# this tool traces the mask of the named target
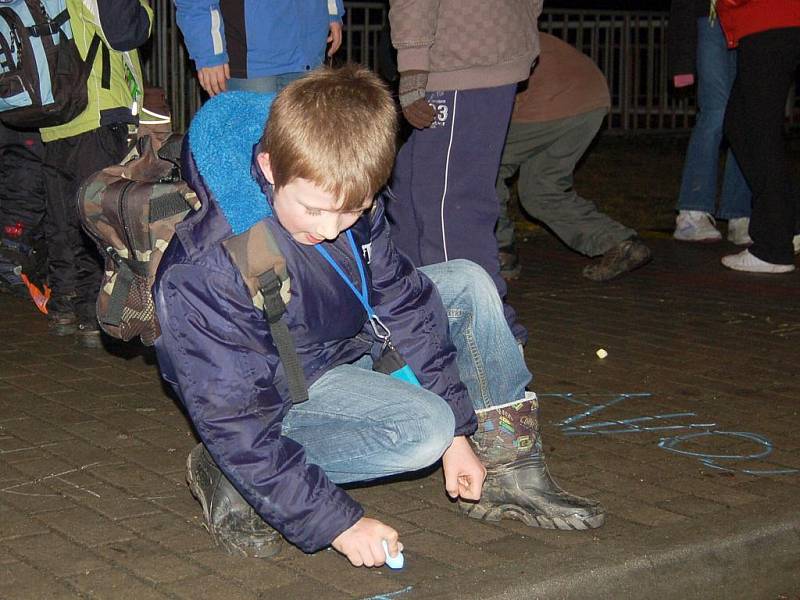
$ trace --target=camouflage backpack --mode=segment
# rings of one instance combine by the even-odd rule
[[[83,227],[96,243],[105,261],[105,270],[96,305],[98,322],[107,335],[127,341],[139,336],[143,344],[152,345],[160,333],[151,291],[160,260],[175,232],[175,227],[189,212],[201,208],[198,197],[181,178],[179,167],[184,135],[172,134],[159,146],[158,136],[145,135],[121,164],[108,167],[90,176],[79,189],[78,202]],[[282,362],[293,402],[298,403],[308,398],[306,381],[288,327],[281,319],[289,297],[289,279],[285,261],[265,222],[259,221],[223,243],[246,283],[255,307],[263,311]]]
[[[105,262],[104,274],[96,305],[99,324],[108,335],[127,341],[139,336],[145,345],[152,345],[160,333],[156,319],[151,289],[160,259],[175,231],[175,227],[190,210],[199,208],[196,195],[180,177],[179,160],[183,136],[176,134],[167,139],[157,152],[150,136],[143,136],[122,163],[105,168],[89,177],[80,188],[78,202],[84,228],[98,245]]]

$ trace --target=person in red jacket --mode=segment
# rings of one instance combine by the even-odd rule
[[[786,273],[794,270],[793,235],[797,233],[800,214],[800,198],[789,177],[783,139],[784,116],[787,93],[795,78],[796,69],[800,63],[800,0],[716,0],[716,9],[729,46],[738,48],[738,71],[726,112],[725,129],[732,148],[753,193],[753,205],[749,233],[754,242],[747,250],[721,258],[723,266],[740,271],[772,273]]]

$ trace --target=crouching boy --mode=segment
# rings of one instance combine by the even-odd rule
[[[538,431],[535,396],[524,391],[531,377],[505,320],[494,283],[479,267],[462,260],[416,269],[392,244],[380,192],[391,172],[395,149],[396,110],[384,85],[366,69],[350,66],[338,70],[320,69],[286,87],[272,102],[266,127],[247,168],[234,168],[221,149],[205,172],[195,161],[206,140],[190,131],[183,172],[204,203],[200,211],[180,225],[161,262],[154,293],[162,333],[156,344],[161,371],[180,396],[202,442],[189,456],[187,477],[192,491],[203,506],[209,532],[228,551],[264,557],[276,553],[284,538],[309,553],[332,546],[358,567],[384,564],[383,539],[393,557],[402,546],[393,527],[370,517],[338,484],[363,482],[421,469],[442,459],[445,489],[470,517],[495,520],[508,515],[532,526],[582,529],[601,525],[605,514],[596,503],[564,493],[548,477]],[[253,192],[272,208],[265,221],[285,259],[292,292],[282,319],[290,330],[308,387],[308,400],[293,404],[284,367],[262,311],[254,308],[250,292],[223,243],[241,226],[239,204]],[[389,356],[406,361],[418,384],[373,369]],[[237,103],[237,94],[224,94],[210,101],[202,111],[213,110],[216,102]],[[224,133],[238,140],[240,131]]]

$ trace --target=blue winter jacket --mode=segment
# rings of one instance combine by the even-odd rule
[[[342,0],[175,0],[176,18],[190,55],[198,69],[229,63],[231,77],[251,78],[308,71],[322,64],[331,20],[340,22],[344,12]]]
[[[188,150],[184,150],[184,175],[202,203],[202,208],[180,224],[160,264],[154,294],[162,333],[155,345],[163,376],[176,390],[199,434],[218,465],[260,515],[292,542],[308,553],[325,547],[363,516],[362,507],[328,479],[319,466],[307,463],[303,447],[281,433],[281,423],[291,406],[286,378],[262,312],[254,308],[247,286],[220,242],[247,229],[259,212],[269,212],[269,187],[250,154],[264,122],[255,117],[255,131],[248,135],[226,136],[225,131],[240,131],[237,122],[225,116],[209,135],[197,125],[215,106],[259,95],[233,92],[212,98],[196,116],[188,134]],[[454,347],[449,338],[447,316],[435,286],[392,245],[382,203],[379,197],[374,208],[351,228],[358,248],[369,248],[367,268],[371,304],[392,333],[392,339],[424,386],[446,400],[455,414],[456,435],[471,434],[477,425],[474,411],[456,367]],[[264,217],[286,259],[291,281],[291,296],[284,319],[293,337],[309,386],[332,367],[353,362],[371,350],[376,342],[363,308],[347,286],[312,246],[300,245],[270,214]],[[359,275],[345,235],[325,246],[355,282]],[[248,150],[233,152],[224,143],[244,145]]]

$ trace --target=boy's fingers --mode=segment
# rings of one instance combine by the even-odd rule
[[[358,567],[363,566],[363,560],[360,553],[358,551],[353,551],[346,556],[353,566]]]
[[[481,483],[477,478],[466,475],[460,476],[461,492],[461,498],[469,500],[479,500],[481,495]]]
[[[390,556],[395,557],[402,551],[402,544],[400,544],[396,536],[394,540],[387,540],[387,544]]]
[[[460,493],[460,486],[456,485],[457,486],[446,486],[446,492],[451,498],[455,498],[459,497]]]

